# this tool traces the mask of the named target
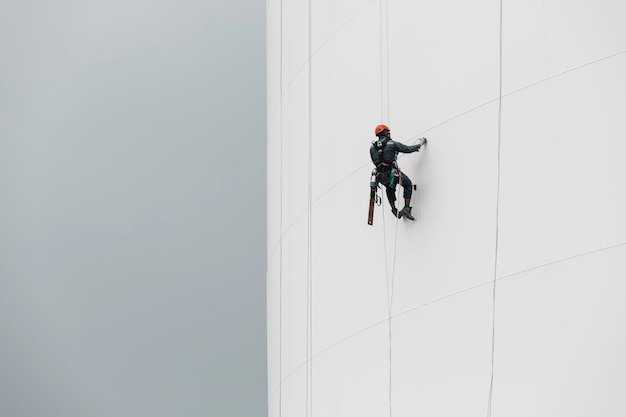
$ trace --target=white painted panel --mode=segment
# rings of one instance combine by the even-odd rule
[[[522,2],[508,2],[504,4],[503,15],[503,64],[505,76],[503,80],[505,93],[515,90],[543,79],[616,53],[626,50],[626,35],[624,31],[624,21],[626,21],[626,3],[619,0],[581,1],[571,2],[563,0],[552,0],[548,1],[530,0]]]
[[[490,378],[492,317],[491,312],[492,287],[487,285],[448,298],[438,303],[431,304],[399,316],[393,320],[392,335],[392,398],[394,406],[394,415],[400,415],[444,417],[450,416],[485,417],[489,392]]]
[[[498,283],[498,301],[496,339],[496,387],[494,399],[494,414],[515,417],[530,416],[565,416],[580,417],[593,415],[614,416],[626,415],[626,403],[622,400],[626,385],[626,359],[623,353],[626,349],[626,321],[623,298],[626,288],[626,245],[615,248],[572,259],[505,279]]]
[[[283,315],[282,319],[283,331],[286,336],[283,340],[282,348],[283,352],[283,372],[286,376],[306,361],[308,341],[307,336],[307,302],[308,296],[307,273],[308,239],[306,218],[295,223],[283,239],[283,297]]]
[[[282,416],[305,417],[311,415],[307,413],[307,397],[312,392],[307,385],[307,380],[308,376],[306,367],[301,367],[287,377],[283,384],[282,397],[283,395],[282,408]]]
[[[280,408],[281,404],[281,398],[278,392],[274,392],[270,394],[270,395],[268,403],[268,417],[277,417],[281,416],[281,412]]]
[[[283,158],[282,162],[283,170],[282,180],[283,184],[283,194],[289,197],[284,199],[284,225],[286,229],[300,218],[307,209],[308,203],[308,171],[309,159],[308,155],[309,139],[309,125],[308,72],[299,75],[284,96],[283,101]]]
[[[309,60],[309,16],[308,12],[309,4],[309,0],[290,0],[281,2],[283,15],[282,24],[283,74],[284,91],[288,90],[290,84],[305,68]]]
[[[626,18],[626,3],[619,0],[578,1],[556,0],[550,0],[545,3],[546,17],[545,26],[546,40],[549,50],[550,73],[558,73],[614,53],[626,49],[626,34],[624,30],[624,22]]]
[[[420,188],[413,201],[419,216],[415,222],[402,221],[397,240],[397,251],[394,311],[398,312],[439,298],[493,279],[495,250],[495,219],[497,180],[497,155],[494,149],[497,143],[497,105],[493,103],[457,119],[433,131],[431,141],[417,154],[409,154],[399,160],[400,166]]]
[[[497,98],[499,62],[498,36],[499,22],[497,4],[489,0],[466,2],[389,2],[389,84],[390,88],[389,123],[395,137],[401,139],[420,134],[425,130],[461,113]],[[378,66],[379,58],[378,53],[371,62]],[[477,133],[469,129],[463,135],[471,136]]]
[[[548,2],[543,0],[528,0],[521,2],[507,2],[503,10],[503,69],[505,76],[503,80],[503,88],[506,93],[512,91],[546,78],[552,75],[550,49],[552,49],[548,43],[548,35],[552,28],[546,25]]]
[[[351,25],[353,21],[357,20],[365,10],[373,9],[378,13],[380,9],[380,2],[376,0],[346,0],[344,1],[320,1],[312,2],[312,19],[314,27],[312,34],[312,44],[314,53],[322,48],[341,31],[351,32],[355,30]],[[372,27],[371,31],[378,30],[378,27]]]
[[[355,332],[388,317],[385,266],[381,254],[384,249],[382,237],[367,224],[367,207],[369,196],[368,170],[358,175],[352,176],[330,191],[315,204],[312,220],[313,230],[312,241],[314,312],[315,352],[324,349]],[[377,217],[374,224],[382,222],[382,217]]]
[[[315,199],[334,185],[340,180],[369,161],[369,145],[373,139],[373,129],[378,122],[380,89],[380,67],[375,63],[369,63],[370,56],[378,54],[378,33],[370,29],[378,22],[377,10],[368,8],[350,23],[351,30],[341,31],[314,57],[312,71],[312,120],[314,173],[313,194]],[[368,178],[364,178],[364,184],[368,184]]]
[[[314,358],[312,379],[313,385],[313,415],[329,417],[340,417],[349,416],[372,417],[389,415],[388,390],[388,329],[386,325],[380,325],[363,332],[324,352]]]
[[[502,183],[500,275],[505,275],[531,267],[620,242],[626,241],[626,200],[623,156],[626,152],[626,119],[621,114],[626,105],[626,54],[581,69],[544,82],[506,98],[503,105]]]

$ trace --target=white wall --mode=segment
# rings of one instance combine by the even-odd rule
[[[495,1],[404,2],[355,0],[268,1],[268,313],[269,407],[271,416],[410,416],[487,416],[491,376],[494,273],[496,277],[495,344],[492,416],[624,416],[626,409],[621,397],[626,387],[626,308],[622,302],[626,275],[626,139],[626,3],[616,0],[566,2],[562,0],[502,2],[502,53],[500,49],[500,4]],[[376,209],[373,228],[366,223],[370,171],[369,148],[375,124],[389,123],[394,139],[413,144],[420,135],[430,139],[425,150],[402,157],[399,164],[418,187],[412,202],[417,221],[394,220],[386,203]]]

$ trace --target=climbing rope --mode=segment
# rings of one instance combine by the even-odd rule
[[[279,417],[282,417],[282,334],[283,328],[282,317],[283,299],[282,301],[283,279],[283,192],[283,173],[284,169],[283,156],[283,68],[284,64],[283,59],[283,0],[281,0],[280,5],[280,92],[279,109],[280,113],[280,217],[279,224],[281,236],[280,238],[279,273],[279,401]]]
[[[380,0],[379,6],[380,10],[380,92],[381,90],[380,103],[381,121],[390,124],[390,88],[389,65],[389,29],[388,0]],[[389,380],[388,387],[389,417],[393,417],[392,400],[392,327],[392,315],[394,283],[397,248],[398,223],[399,219],[396,214],[396,222],[393,253],[393,260],[391,276],[391,281],[389,275],[389,266],[387,250],[387,234],[383,205],[383,234],[385,258],[385,273],[387,293],[388,329],[388,338]]]
[[[313,293],[313,264],[312,241],[313,228],[312,205],[312,167],[313,163],[312,154],[312,25],[311,0],[308,0],[308,50],[309,54],[308,65],[308,158],[308,194],[307,198],[308,214],[307,226],[308,230],[307,255],[307,341],[306,356],[307,360],[306,379],[306,417],[312,417],[313,413],[313,367],[312,363],[313,341],[313,305],[312,301]]]
[[[501,178],[501,127],[502,105],[502,49],[502,36],[503,16],[502,9],[503,7],[502,0],[500,0],[499,21],[499,89],[498,112],[497,168],[497,182],[496,203],[495,226],[495,244],[494,265],[492,295],[492,324],[491,347],[491,368],[490,383],[487,410],[487,417],[491,417],[493,395],[494,379],[495,349],[496,306],[496,296],[498,257],[499,235],[500,182]]]

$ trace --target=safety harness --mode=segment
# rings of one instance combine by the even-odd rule
[[[381,161],[376,167],[378,172],[389,172],[389,177],[390,187],[395,187],[395,180],[396,176],[400,177],[401,173],[398,167],[395,158],[395,154],[393,160],[388,162],[383,160],[383,152],[387,144],[391,139],[387,137],[385,139],[372,142],[373,145],[376,149]]]

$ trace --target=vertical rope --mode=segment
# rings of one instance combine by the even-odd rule
[[[384,122],[384,75],[383,66],[384,62],[383,57],[383,22],[382,18],[383,14],[383,0],[380,0],[379,5],[379,16],[381,16],[379,25],[380,29],[380,45],[379,43],[380,53],[380,118],[381,122]]]
[[[384,196],[381,202],[381,207],[383,210],[382,220],[383,222],[383,237],[384,255],[385,267],[386,297],[387,302],[388,318],[388,325],[389,333],[388,331],[389,347],[389,392],[388,390],[390,417],[391,417],[391,306],[390,301],[393,296],[393,288],[390,288],[390,283],[388,269],[387,241],[386,236],[387,236],[386,229]]]
[[[391,281],[391,286],[390,296],[388,300],[388,330],[389,362],[389,413],[390,417],[393,417],[392,402],[392,332],[392,316],[394,292],[395,270],[397,255],[397,241],[399,226],[399,218],[396,216],[395,222],[394,251],[392,266]],[[400,190],[402,187],[401,185],[402,177],[400,173]]]
[[[283,194],[283,108],[283,0],[280,3],[280,90],[280,149],[280,219],[279,223],[280,231],[280,251],[279,260],[280,264],[279,271],[279,417],[282,417],[282,333],[283,329],[282,318],[282,312],[283,302],[282,298],[283,282]]]
[[[308,87],[309,91],[308,100],[308,167],[308,234],[307,265],[307,372],[307,386],[306,405],[307,409],[306,413],[307,417],[313,416],[313,372],[312,359],[313,337],[313,329],[312,282],[313,273],[312,258],[312,164],[313,161],[312,156],[312,18],[311,10],[312,4],[310,0],[308,2],[308,49],[309,53],[308,74]]]
[[[385,35],[386,43],[386,70],[387,92],[386,96],[387,100],[387,124],[389,125],[391,124],[390,115],[390,90],[389,55],[389,23],[388,4],[388,0],[385,0],[385,27],[386,37]]]
[[[498,257],[499,235],[499,215],[500,193],[501,161],[501,127],[502,105],[502,56],[503,50],[502,46],[503,6],[503,1],[500,0],[499,23],[499,89],[498,112],[498,131],[497,154],[497,184],[496,207],[495,242],[494,271],[493,278],[492,301],[492,314],[491,361],[491,372],[489,394],[487,412],[487,417],[491,417],[494,380],[495,348],[496,303],[496,291],[497,277]]]
[[[388,0],[380,0],[379,6],[380,10],[380,82],[381,96],[380,100],[381,112],[381,121],[390,124],[390,107],[389,88],[390,84],[389,75],[389,33]],[[385,264],[387,295],[388,319],[388,359],[389,365],[388,392],[389,416],[393,417],[392,402],[392,318],[393,288],[394,282],[398,227],[398,219],[396,216],[396,225],[394,247],[394,254],[391,280],[390,282],[388,269],[386,235],[386,228],[383,215],[383,223],[385,258]]]

